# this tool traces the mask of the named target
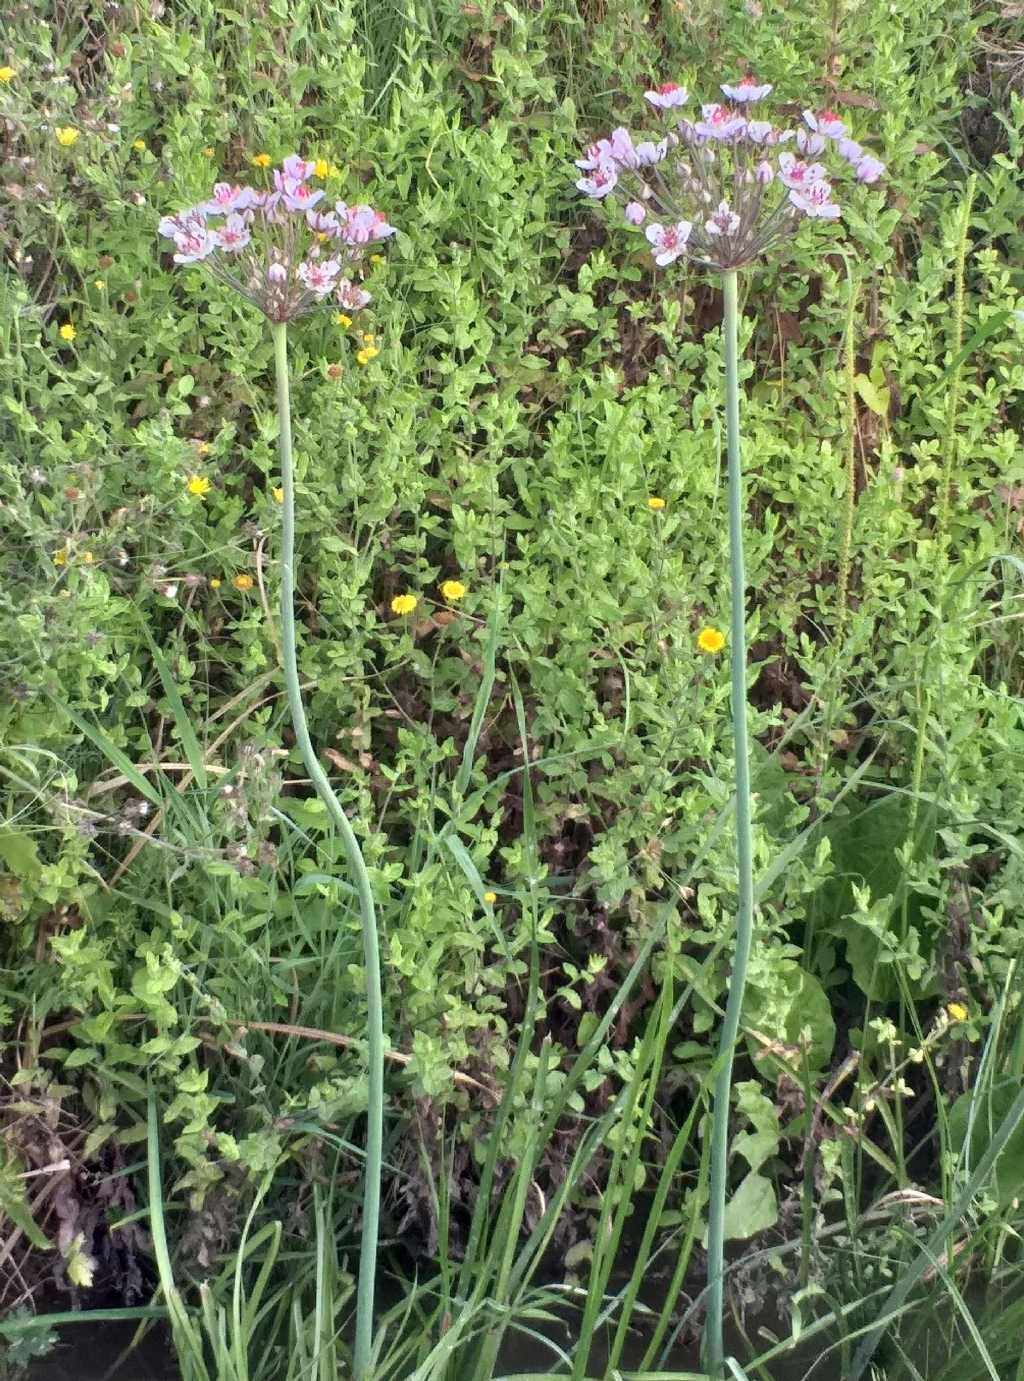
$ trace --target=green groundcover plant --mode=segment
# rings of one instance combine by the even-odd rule
[[[354,831],[377,907],[384,995],[383,1260],[422,1281],[407,1316],[381,1303],[373,1364],[407,1375],[422,1367],[504,1368],[509,1333],[548,1326],[569,1301],[594,1345],[541,1363],[595,1375],[603,1335],[646,1368],[697,1366],[687,1340],[701,1330],[710,1185],[709,1114],[737,914],[733,729],[721,633],[727,624],[726,357],[733,352],[716,282],[683,255],[662,275],[646,231],[709,220],[671,207],[612,241],[604,215],[582,216],[571,164],[596,131],[619,128],[660,71],[703,89],[709,72],[757,72],[796,129],[825,107],[886,158],[885,180],[849,188],[839,225],[811,225],[737,281],[735,375],[742,396],[751,870],[758,928],[746,975],[727,1122],[725,1346],[741,1366],[808,1333],[841,1368],[980,1365],[967,1281],[1010,1289],[1020,1219],[1012,1191],[1018,1132],[986,1163],[1020,1093],[1020,712],[1022,243],[1017,180],[1024,107],[990,44],[1012,51],[1015,21],[942,4],[662,6],[295,5],[54,10],[18,5],[0,39],[0,444],[0,921],[2,1308],[29,1301],[42,1271],[79,1299],[146,1305],[155,1280],[143,1224],[159,1202],[141,1162],[158,1165],[169,1255],[187,1308],[232,1309],[272,1258],[270,1294],[307,1356],[329,1357],[323,1318],[351,1336],[368,1126],[372,976],[345,830],[315,789],[282,679],[289,612],[277,609],[284,500],[273,339],[223,282],[156,252],[155,221],[224,180],[268,190],[289,151],[302,148],[321,216],[381,198],[399,228],[348,280],[373,296],[372,315],[335,300],[291,333],[297,678],[316,761]],[[607,1243],[642,1239],[649,1195],[664,1195],[630,1314]],[[743,1301],[775,1293],[784,1321],[744,1322]],[[918,1331],[938,1290],[948,1306],[940,1331]],[[306,274],[321,283],[336,242],[319,244]]]

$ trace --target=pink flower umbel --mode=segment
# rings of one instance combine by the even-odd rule
[[[368,304],[371,295],[353,283],[354,273],[369,248],[396,233],[383,214],[367,204],[349,207],[339,201],[332,212],[319,209],[325,193],[309,185],[316,163],[293,153],[271,172],[271,188],[263,189],[223,181],[216,183],[208,200],[159,221],[158,234],[173,243],[176,264],[200,264],[259,308],[272,322],[287,322],[314,310],[334,294],[337,305],[352,312]]]
[[[590,145],[575,165],[585,174],[575,180],[578,191],[595,201],[622,199],[625,227],[642,227],[656,264],[662,268],[682,259],[706,269],[728,271],[748,264],[779,248],[807,221],[826,225],[841,218],[840,185],[873,184],[884,174],[884,165],[849,136],[846,123],[833,111],[805,111],[797,128],[748,117],[753,105],[771,94],[772,86],[749,75],[720,87],[726,100],[703,103],[697,120],[682,119],[678,110],[688,99],[686,90],[672,82],[644,91],[646,103],[660,113],[665,123],[660,137],[620,127]]]

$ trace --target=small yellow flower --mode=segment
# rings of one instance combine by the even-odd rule
[[[721,651],[725,644],[725,637],[718,629],[711,627],[706,627],[701,629],[697,637],[697,645],[700,651],[710,654],[716,654]]]
[[[201,151],[203,156],[209,159],[214,157],[215,151],[213,146],[206,146]]]
[[[648,508],[653,511],[659,511],[664,509],[666,505],[666,500],[662,497],[652,495],[648,498],[647,503]]]
[[[193,474],[188,477],[186,484],[186,488],[189,495],[195,497],[202,498],[211,490],[211,482],[208,477],[196,474]]]
[[[373,346],[366,346],[358,351],[356,355],[357,362],[361,365],[365,365],[368,363],[380,353],[379,349]]]
[[[94,280],[94,287],[98,290],[102,290],[106,287],[105,280],[101,279]]]
[[[962,1004],[958,1002],[949,1002],[946,1009],[949,1015],[954,1021],[963,1022],[967,1020],[969,1015],[967,1008]]]
[[[210,443],[206,441],[193,438],[191,443],[195,450],[197,455],[204,456],[210,452],[211,448]]]
[[[490,890],[483,893],[483,899],[486,904],[493,905],[497,899],[497,894],[493,891]]]
[[[330,176],[332,165],[327,159],[316,159],[314,167],[314,176],[321,179],[325,179]]]
[[[370,255],[370,263],[374,265],[381,265],[384,261],[384,256],[377,254]]]
[[[68,557],[68,553],[67,548],[62,548],[54,553],[52,557],[53,564],[58,567],[62,567],[66,565]]]
[[[8,84],[14,79],[17,74],[15,68],[8,65],[0,67],[0,83]]]
[[[86,550],[81,553],[81,561],[86,565],[94,564],[95,560],[94,552]]]
[[[147,147],[145,140],[139,138],[134,140],[132,145],[133,149],[139,152],[145,151]]]
[[[372,333],[363,333],[362,338],[364,344],[371,346],[375,344],[375,335]]]
[[[416,609],[418,602],[417,597],[411,594],[402,594],[394,597],[391,602],[390,607],[393,613],[397,615],[405,615],[410,614]]]
[[[222,584],[221,578],[212,577],[209,582],[210,588],[215,590],[220,588]]]
[[[272,162],[271,156],[265,152],[260,152],[253,156],[251,161],[256,166],[262,168],[267,168]]]
[[[79,137],[80,131],[74,127],[69,126],[55,128],[55,136],[59,144],[64,147],[69,147],[74,144]]]
[[[283,504],[284,500],[284,489],[280,486],[274,486],[271,491],[274,501],[279,504]]]
[[[339,312],[334,315],[334,323],[340,327],[347,328],[352,325],[352,318],[343,312]]]
[[[454,579],[448,579],[443,582],[440,587],[441,593],[445,600],[452,602],[456,602],[462,599],[467,593],[467,587],[461,581]]]
[[[242,591],[247,591],[253,588],[254,581],[252,576],[243,572],[235,576],[232,583],[237,590]]]
[[[60,326],[58,334],[65,341],[70,342],[74,340],[77,334],[75,326],[70,322],[65,322]]]

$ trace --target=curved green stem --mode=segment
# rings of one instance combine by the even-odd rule
[[[369,874],[353,829],[319,762],[311,742],[299,684],[294,608],[294,473],[291,429],[286,324],[277,322],[272,327],[275,355],[280,466],[283,491],[281,561],[281,618],[283,662],[291,719],[306,769],[342,839],[358,897],[361,916],[366,983],[369,1086],[365,1179],[357,1300],[354,1381],[366,1381],[370,1374],[383,1138],[383,1101],[384,1039],[379,944],[375,908]]]
[[[743,542],[744,506],[740,445],[737,327],[737,275],[735,270],[724,273],[724,352],[725,358],[731,608],[731,703],[734,745],[738,889],[735,957],[720,1038],[713,1097],[708,1242],[708,1313],[704,1340],[705,1368],[713,1377],[722,1375],[724,1364],[723,1324],[724,1308],[724,1223],[727,1183],[730,1099],[734,1051],[737,1039],[753,930],[752,840],[746,682],[745,577]]]

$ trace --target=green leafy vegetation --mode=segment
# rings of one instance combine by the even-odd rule
[[[756,926],[734,1074],[727,1210],[726,1343],[737,1375],[931,1378],[1020,1377],[1024,762],[1021,686],[1024,313],[1020,19],[954,3],[529,3],[308,0],[108,7],[26,0],[5,21],[0,47],[0,1310],[0,1375],[41,1343],[23,1309],[103,1308],[170,1319],[183,1378],[222,1381],[349,1374],[367,1108],[366,988],[358,901],[343,842],[312,788],[291,728],[281,667],[278,473],[273,344],[259,315],[192,267],[169,273],[156,219],[207,194],[214,176],[255,177],[254,157],[307,153],[330,200],[373,201],[399,229],[367,279],[374,303],[348,325],[325,313],[289,334],[298,514],[298,670],[313,742],[361,845],[380,918],[387,1058],[380,1302],[372,1374],[387,1381],[699,1374],[714,1060],[731,962],[736,894],[727,654],[701,651],[698,631],[728,625],[722,297],[714,278],[653,270],[644,248],[623,252],[572,186],[579,147],[636,113],[638,92],[666,76],[701,89],[751,69],[798,110],[832,104],[878,145],[889,171],[846,209],[841,229],[739,279]]]

